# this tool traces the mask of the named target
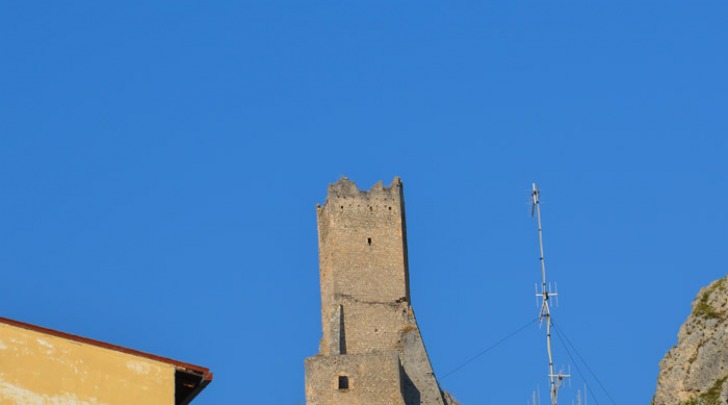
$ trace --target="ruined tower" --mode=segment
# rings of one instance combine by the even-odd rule
[[[384,187],[380,181],[370,191],[362,191],[350,180],[344,178],[330,186],[325,204],[317,206],[323,336],[320,343],[319,354],[305,360],[307,405],[372,405],[455,405],[450,396],[442,392],[435,377],[416,322],[410,299],[404,204],[401,179],[395,178],[389,187]]]

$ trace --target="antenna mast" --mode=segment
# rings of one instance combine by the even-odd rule
[[[535,214],[537,218],[540,253],[540,261],[542,277],[540,292],[537,286],[536,296],[541,298],[541,308],[539,318],[540,323],[545,320],[546,326],[547,347],[549,364],[549,373],[550,389],[551,405],[557,405],[558,391],[564,378],[570,377],[570,375],[559,373],[555,375],[552,351],[551,334],[551,323],[550,304],[549,299],[558,295],[556,291],[552,292],[550,286],[547,282],[544,255],[543,241],[539,195],[539,190],[534,182],[532,185],[532,203],[531,216]]]

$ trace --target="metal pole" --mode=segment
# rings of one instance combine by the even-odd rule
[[[546,322],[547,350],[548,354],[549,366],[550,396],[552,405],[557,405],[557,395],[561,379],[565,377],[570,377],[567,375],[554,373],[554,365],[552,352],[551,333],[551,320],[549,300],[550,295],[557,295],[555,294],[550,294],[547,284],[544,254],[542,228],[539,195],[539,191],[535,183],[532,184],[532,214],[534,209],[537,217],[540,255],[540,262],[542,274],[542,288],[538,296],[542,297],[542,302],[540,318]]]

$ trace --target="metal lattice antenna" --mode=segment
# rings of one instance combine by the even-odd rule
[[[547,282],[545,265],[541,217],[539,197],[539,191],[535,183],[532,184],[532,205],[531,216],[535,214],[537,218],[540,255],[540,260],[542,279],[540,291],[537,289],[536,296],[541,298],[539,321],[546,323],[547,350],[548,352],[550,391],[551,405],[557,405],[558,397],[558,391],[562,383],[564,378],[569,378],[570,374],[555,373],[552,351],[551,334],[551,316],[549,298],[558,296],[556,292],[551,292],[550,286]]]

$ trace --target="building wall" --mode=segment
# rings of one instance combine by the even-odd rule
[[[350,304],[360,303],[366,305],[382,304],[378,308],[372,307],[369,316],[376,317],[378,312],[389,318],[389,306],[402,302],[409,302],[409,288],[406,259],[405,231],[403,213],[404,206],[400,181],[396,178],[391,187],[384,188],[381,183],[374,186],[371,191],[360,191],[354,183],[345,179],[329,186],[329,192],[325,205],[317,207],[322,307],[322,324],[326,325],[330,322],[332,313],[347,301],[343,316],[346,321]],[[367,322],[361,323],[345,322],[347,330],[351,335],[369,332]],[[322,349],[330,347],[328,340],[337,338],[329,336],[325,327]]]
[[[362,191],[352,182],[345,178],[330,186],[326,204],[317,206],[323,334],[318,355],[306,360],[306,391],[308,405],[351,404],[360,402],[336,402],[344,398],[352,400],[365,397],[370,399],[361,403],[399,404],[394,399],[384,402],[367,397],[367,392],[381,390],[388,393],[396,391],[406,405],[444,405],[445,403],[428,358],[411,305],[407,256],[406,233],[402,184],[398,177],[387,188],[380,182],[368,191]],[[347,391],[341,392],[335,389],[336,377],[345,370],[357,370],[356,380]],[[381,379],[380,372],[372,364],[390,359],[393,353],[397,359],[379,367],[391,374],[394,367],[398,370],[399,379]]]
[[[394,351],[386,352],[345,355],[318,356],[307,359],[305,363],[307,380],[312,383],[306,385],[306,395],[308,404],[325,405],[371,405],[375,404],[398,405],[405,405],[402,393],[402,379],[398,353]],[[347,381],[347,388],[343,389],[339,387],[339,377],[345,377]]]
[[[35,331],[0,323],[0,405],[103,405],[107,404],[164,405],[173,405],[175,400],[175,366],[144,358]]]

